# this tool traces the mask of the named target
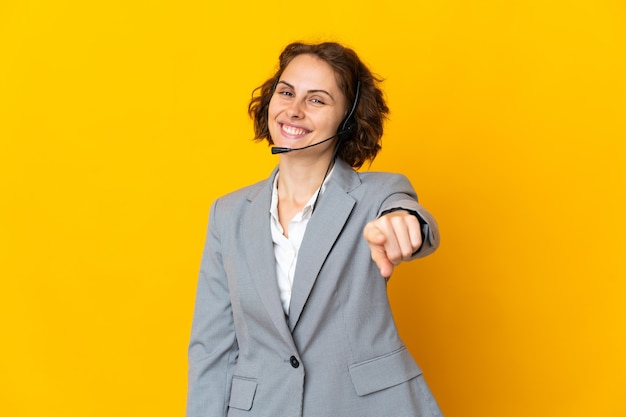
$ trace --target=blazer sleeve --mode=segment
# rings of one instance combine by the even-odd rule
[[[413,255],[413,259],[424,257],[431,254],[439,247],[440,239],[439,231],[437,223],[433,216],[418,201],[417,194],[410,182],[404,175],[398,174],[393,174],[386,182],[382,189],[388,190],[381,204],[378,217],[396,210],[407,210],[416,216],[420,223],[423,241],[421,246]]]
[[[227,279],[223,266],[218,220],[218,199],[211,207],[207,237],[203,254],[198,282],[188,355],[188,380],[187,417],[222,417],[226,416],[234,367],[238,356],[238,348]]]

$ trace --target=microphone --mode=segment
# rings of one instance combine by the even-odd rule
[[[342,134],[347,133],[349,129],[347,129],[338,132],[334,135],[330,137],[319,142],[302,147],[298,148],[276,147],[272,147],[271,149],[271,153],[274,154],[280,154],[289,152],[294,151],[301,150],[316,146],[326,142],[337,137]]]

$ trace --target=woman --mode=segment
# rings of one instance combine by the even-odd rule
[[[257,140],[267,140],[281,160],[268,179],[217,199],[211,207],[207,241],[202,261],[189,352],[188,417],[246,416],[267,417],[407,417],[440,416],[440,412],[418,368],[397,334],[386,292],[386,281],[398,263],[433,253],[439,242],[435,220],[417,203],[417,195],[403,175],[380,173],[358,173],[354,170],[377,155],[388,109],[376,79],[352,50],[332,42],[313,45],[293,43],[281,53],[278,72],[258,89],[249,106]]]

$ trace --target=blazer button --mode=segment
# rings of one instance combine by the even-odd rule
[[[291,366],[294,368],[298,368],[300,364],[298,360],[295,356],[291,356],[290,359]]]

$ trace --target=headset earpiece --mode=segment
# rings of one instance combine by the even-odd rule
[[[360,80],[356,83],[355,97],[353,103],[349,112],[340,125],[338,132],[340,136],[339,140],[343,139],[341,136],[345,136],[345,134],[349,132],[353,129],[355,125],[354,117],[358,103],[360,95]]]

